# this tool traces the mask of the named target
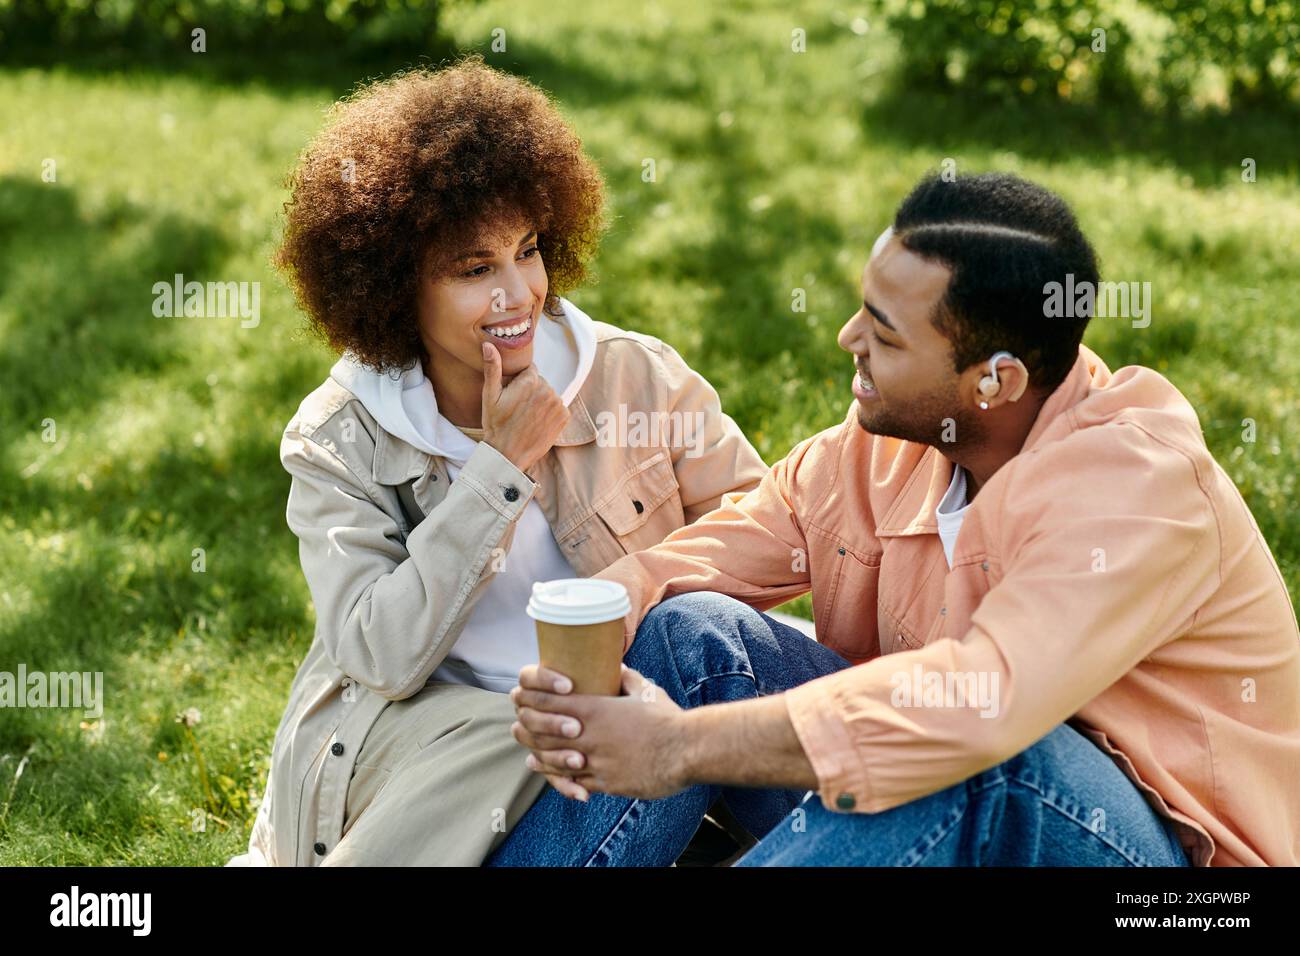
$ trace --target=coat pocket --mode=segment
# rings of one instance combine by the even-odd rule
[[[686,524],[675,472],[667,452],[661,450],[644,461],[636,464],[610,489],[598,497],[593,510],[616,540],[623,553],[632,553],[658,544],[667,534]]]

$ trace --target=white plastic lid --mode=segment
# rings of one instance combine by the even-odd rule
[[[601,623],[622,618],[630,611],[630,600],[625,587],[616,582],[601,579],[575,578],[535,583],[526,612],[532,619],[554,624],[573,625]]]

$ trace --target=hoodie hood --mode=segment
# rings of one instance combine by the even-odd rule
[[[462,467],[477,445],[439,412],[435,393],[419,362],[401,372],[394,370],[382,374],[359,363],[349,350],[332,367],[330,377],[353,394],[385,430],[427,454],[443,457]],[[533,343],[533,362],[542,378],[558,393],[567,407],[577,395],[593,366],[596,342],[594,323],[583,311],[561,296],[562,316],[553,316],[541,311]]]

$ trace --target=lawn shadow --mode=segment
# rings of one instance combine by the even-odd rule
[[[424,42],[410,41],[356,49],[341,43],[299,41],[300,47],[289,37],[273,48],[241,42],[224,44],[214,35],[208,53],[191,53],[188,36],[177,39],[174,45],[162,46],[155,42],[141,48],[125,42],[92,43],[80,41],[55,47],[25,46],[5,51],[4,62],[7,69],[30,68],[57,71],[88,78],[119,74],[145,80],[172,81],[185,77],[204,84],[233,88],[264,88],[291,94],[325,91],[333,98],[341,97],[364,79],[387,76],[399,70],[422,65],[435,66],[458,54],[451,40],[439,34]]]
[[[180,274],[205,277],[229,251],[228,242],[211,226],[172,214],[159,214],[115,196],[98,209],[86,211],[71,188],[12,177],[0,178],[0,309],[12,314],[0,352],[0,380],[5,382],[3,430],[7,451],[20,432],[39,428],[46,417],[58,422],[84,420],[122,375],[155,375],[184,358],[184,342],[174,319],[153,316],[153,284]]]
[[[547,47],[513,38],[507,52],[493,52],[487,41],[458,47],[452,38],[440,33],[423,42],[399,42],[357,49],[344,44],[313,43],[296,47],[292,37],[273,50],[261,50],[243,45],[216,47],[204,54],[191,53],[179,39],[175,47],[136,48],[121,42],[100,44],[76,43],[55,48],[27,47],[5,51],[4,64],[7,69],[30,68],[55,71],[88,78],[121,75],[143,80],[170,81],[185,77],[208,85],[235,88],[262,88],[285,94],[325,93],[332,98],[342,97],[361,83],[413,68],[436,68],[467,54],[480,53],[488,65],[528,79],[567,105],[597,107],[645,94],[645,84],[619,78],[573,55],[557,56]],[[663,81],[654,87],[655,96],[698,97],[703,90],[698,79],[691,82]],[[622,42],[623,38],[611,36],[610,43]]]
[[[1119,159],[1141,159],[1170,166],[1190,175],[1197,186],[1211,186],[1240,181],[1243,158],[1255,158],[1260,169],[1285,170],[1294,178],[1300,170],[1300,117],[1286,111],[1243,108],[1229,112],[1207,111],[1195,114],[1150,111],[1135,103],[1073,103],[1037,97],[993,98],[966,91],[906,87],[888,81],[880,96],[865,106],[860,119],[869,138],[902,148],[932,150],[938,160],[965,150],[1006,151],[1040,162],[1062,162],[1082,159],[1103,170]]]
[[[508,54],[494,54],[484,46],[467,46],[463,52],[480,52],[488,65],[525,78],[537,85],[564,105],[586,108],[597,108],[618,102],[647,96],[647,85],[639,79],[629,80],[606,71],[580,58],[571,50],[564,56],[556,56],[551,47],[514,40]],[[655,99],[694,102],[706,92],[697,73],[688,80],[679,80],[668,77],[657,78],[652,90]],[[622,38],[613,35],[607,42],[613,45],[622,42]]]

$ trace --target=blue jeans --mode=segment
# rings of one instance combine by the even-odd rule
[[[1156,813],[1112,759],[1069,725],[1063,723],[1017,756],[949,788],[878,813],[832,813],[812,791],[784,824],[773,829],[734,865],[739,866],[1185,866],[1190,865],[1170,822]]]
[[[945,790],[878,814],[828,812],[812,791],[694,785],[670,797],[649,801],[593,792],[586,803],[566,798],[548,786],[487,862],[488,866],[667,866],[680,856],[714,801],[721,796],[735,817],[760,841],[736,865],[1188,865],[1173,832],[1106,755],[1065,724],[1013,759]],[[842,657],[796,631],[728,597],[702,591],[666,600],[647,615],[625,660],[686,708],[775,694],[850,665]]]

